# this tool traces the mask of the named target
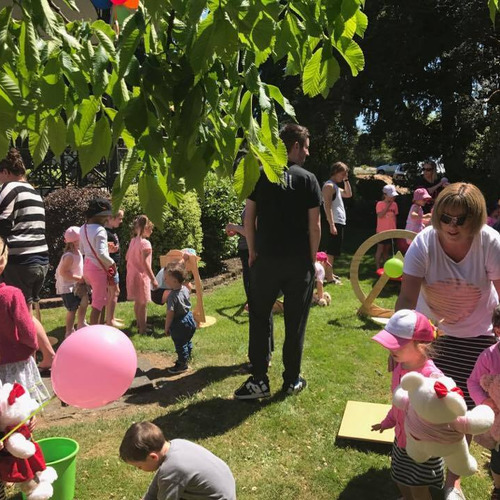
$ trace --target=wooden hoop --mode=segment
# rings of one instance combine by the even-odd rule
[[[372,291],[366,296],[359,283],[359,269],[361,260],[373,246],[387,239],[406,239],[413,240],[417,233],[407,230],[397,229],[380,232],[370,237],[362,243],[353,256],[350,268],[350,279],[353,290],[356,296],[362,304],[357,314],[386,318],[392,316],[394,310],[380,307],[373,303],[389,279],[389,276],[384,272],[372,289]]]

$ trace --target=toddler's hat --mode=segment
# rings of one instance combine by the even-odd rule
[[[428,200],[432,199],[428,192],[425,188],[419,188],[414,191],[413,198],[414,201]]]
[[[64,241],[67,243],[71,243],[79,241],[80,235],[79,237],[80,232],[80,228],[76,226],[71,226],[65,231],[64,236]]]
[[[389,320],[384,330],[381,331],[371,338],[386,348],[392,350],[398,349],[404,346],[413,340],[424,342],[430,342],[434,340],[435,336],[435,329],[428,318],[419,312],[407,309],[401,309],[393,314]]]
[[[388,185],[390,184],[383,186],[383,193],[388,196],[393,197],[398,196],[398,193],[394,185]]]
[[[316,253],[316,260],[319,262],[324,262],[329,265],[327,254],[324,252],[321,251]]]

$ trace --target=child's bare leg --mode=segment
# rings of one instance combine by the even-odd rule
[[[73,332],[75,319],[76,315],[76,311],[67,311],[66,316],[65,326],[66,328],[65,337],[67,337]]]
[[[429,487],[425,486],[414,486],[410,488],[412,496],[411,498],[414,500],[432,500],[432,498]]]
[[[90,325],[94,325],[99,323],[99,320],[101,313],[102,312],[94,307],[91,307],[90,320],[89,318]]]
[[[147,309],[147,303],[142,303],[134,302],[134,310],[136,318],[139,334],[145,334],[146,332]]]
[[[325,277],[327,282],[329,282],[333,281],[333,270],[334,256],[329,254],[327,254],[327,258],[330,265],[323,266],[325,267]]]
[[[323,298],[324,291],[323,282],[319,280],[316,280],[316,289],[317,295],[319,299]]]
[[[377,269],[381,268],[382,259],[382,255],[384,250],[384,244],[382,243],[377,244],[377,245],[375,257],[376,265]]]
[[[83,328],[86,324],[85,320],[88,306],[88,296],[86,293],[82,298],[78,310],[78,314],[77,329]]]
[[[39,346],[39,350],[42,354],[42,359],[39,365],[39,368],[50,368],[55,355],[54,351],[42,324],[34,317],[32,317],[35,327]],[[31,313],[31,304],[29,307]]]
[[[114,322],[115,320],[114,313],[115,315],[116,306],[119,294],[119,285],[115,284],[108,286],[108,297],[106,309],[106,324],[108,325],[115,326]]]

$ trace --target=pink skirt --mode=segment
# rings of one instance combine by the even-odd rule
[[[101,311],[107,302],[107,274],[103,268],[96,266],[93,262],[88,259],[84,259],[84,265],[83,276],[86,283],[92,287],[92,299],[91,306],[95,309]]]

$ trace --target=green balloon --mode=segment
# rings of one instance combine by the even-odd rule
[[[398,278],[402,276],[403,272],[403,263],[400,259],[396,258],[391,258],[385,262],[384,267],[384,272],[391,278]]]

